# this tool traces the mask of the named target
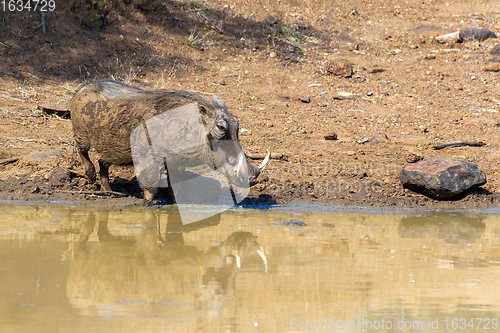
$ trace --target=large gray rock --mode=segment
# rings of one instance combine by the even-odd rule
[[[486,177],[479,169],[478,165],[474,163],[459,159],[449,158],[431,158],[422,160],[416,163],[412,163],[405,166],[400,173],[399,177],[404,186],[413,190],[420,192],[437,199],[448,199],[461,193],[468,189],[480,186],[486,184]]]
[[[483,41],[489,38],[497,38],[496,34],[489,30],[480,28],[466,28],[468,29],[461,30],[459,34],[459,42],[476,41]]]

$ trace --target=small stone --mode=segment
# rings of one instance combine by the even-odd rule
[[[324,69],[321,71],[325,74],[333,74],[339,76],[346,77],[344,78],[351,77],[353,74],[353,65],[349,62],[345,60],[336,60],[334,61],[328,62],[324,65]]]
[[[406,162],[409,163],[415,163],[423,159],[423,156],[420,155],[414,152],[411,152],[410,150],[406,156]]]
[[[395,55],[401,53],[401,50],[400,49],[396,49],[389,52],[390,55]]]
[[[305,96],[304,98],[303,96],[300,100],[301,102],[306,103],[310,103],[311,101],[309,96]]]
[[[324,137],[325,140],[337,140],[338,138],[337,134],[334,132],[331,132],[327,133]]]
[[[271,58],[272,59],[277,57],[277,56],[276,52],[272,51],[271,53],[270,51],[269,58]]]
[[[469,28],[467,29],[461,30],[459,33],[459,42],[478,41],[483,41],[490,38],[497,38],[496,34],[489,30],[480,28]]]
[[[499,44],[494,47],[493,48],[490,52],[492,55],[500,55],[500,44]]]
[[[434,54],[427,54],[425,57],[426,60],[436,59],[436,55]]]
[[[282,223],[284,224],[282,225],[287,226],[307,226],[307,224],[300,220],[295,219],[291,219]]]
[[[449,28],[445,28],[441,26],[427,25],[422,25],[410,29],[412,33],[416,33],[422,36],[433,37],[452,32]]]
[[[399,174],[399,178],[405,187],[418,192],[421,192],[435,199],[449,199],[471,188],[474,188],[486,184],[486,178],[479,168],[477,164],[460,159],[450,158],[432,158],[422,160],[416,163],[407,164]]]
[[[385,69],[383,68],[373,67],[375,68],[371,68],[367,69],[367,72],[371,74],[380,73],[385,71]]]
[[[355,154],[355,152],[353,151],[347,151],[346,154],[348,156],[354,156]]]
[[[500,121],[498,121],[495,125],[495,127],[500,127]]]
[[[389,141],[389,139],[387,135],[382,133],[378,133],[374,135],[370,140],[371,143],[378,143],[385,142]]]
[[[494,63],[487,65],[482,69],[485,71],[489,71],[496,72],[500,71],[500,63]]]
[[[424,133],[427,133],[428,131],[427,127],[426,127],[423,125],[419,125],[419,129]]]
[[[369,91],[367,92],[366,93],[367,96],[372,96],[373,94],[373,92],[371,91]]]
[[[336,95],[343,97],[353,97],[354,95],[353,93],[341,91]]]
[[[459,38],[460,31],[455,31],[457,32],[450,33],[443,35],[435,37],[435,40],[439,43],[454,43],[459,41],[460,37]]]
[[[226,83],[225,79],[222,79],[218,81],[218,84],[221,85],[225,86],[226,84]]]
[[[252,134],[252,131],[248,129],[242,128],[241,127],[239,135],[240,134],[242,136],[248,136]]]

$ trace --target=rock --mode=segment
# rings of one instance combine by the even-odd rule
[[[48,115],[55,115],[66,119],[70,119],[70,114],[69,105],[65,104],[66,105],[56,105],[46,104],[42,104],[37,107],[43,112]]]
[[[436,37],[435,36],[435,40],[439,43],[453,43],[458,42],[460,38],[459,35],[460,31],[455,31],[457,32],[450,33]]]
[[[239,135],[240,134],[242,136],[248,136],[252,134],[252,131],[248,129],[242,128],[241,127]]]
[[[490,52],[492,55],[500,55],[500,44],[498,45],[497,45],[494,47],[493,48]]]
[[[71,174],[69,170],[65,168],[61,167],[59,167],[52,172],[49,178],[50,180],[49,182],[52,187],[60,187],[70,183],[70,180]]]
[[[335,61],[327,62],[322,70],[323,74],[333,74],[339,76],[346,77],[344,78],[351,77],[353,74],[353,66],[350,62],[343,60],[337,60]]]
[[[49,163],[52,159],[53,158],[59,158],[64,156],[62,155],[67,155],[67,153],[66,152],[59,149],[50,149],[52,150],[40,151],[42,152],[32,154],[26,157],[27,162],[28,162],[34,165],[38,163],[41,164],[45,164]]]
[[[434,54],[427,54],[425,57],[426,60],[436,59],[436,55]]]
[[[330,132],[328,133],[324,136],[325,141],[326,140],[337,140],[337,138],[338,138],[336,133],[334,132]]]
[[[300,100],[301,102],[306,103],[310,103],[311,101],[309,96],[305,96],[304,98],[303,96]]]
[[[461,30],[459,33],[459,42],[476,41],[483,41],[489,38],[497,38],[496,34],[489,30],[480,28],[469,28],[467,29]]]
[[[385,142],[389,141],[389,139],[387,135],[382,133],[378,133],[374,135],[370,140],[371,143],[378,143]]]
[[[406,156],[406,162],[409,163],[415,163],[419,161],[423,160],[423,156],[420,155],[414,152],[411,151],[410,150]]]
[[[308,225],[304,222],[300,220],[295,219],[291,219],[287,221],[284,221],[282,224],[285,226],[306,226]]]
[[[487,65],[482,69],[485,71],[489,71],[496,72],[500,71],[500,63],[494,63]]]
[[[495,126],[496,127],[500,127],[500,121],[496,123]]]
[[[415,191],[423,193],[435,199],[449,199],[471,188],[477,187],[485,184],[486,180],[485,176],[479,169],[478,165],[464,160],[451,158],[431,158],[419,161],[419,162],[406,165],[399,174],[399,178],[404,186]]]
[[[271,53],[270,51],[269,58],[272,58],[270,59],[275,58],[276,58],[277,55],[276,52],[272,51]]]
[[[367,69],[367,72],[371,74],[380,73],[385,71],[385,69],[383,68],[373,67],[375,68],[371,68]]]
[[[427,133],[428,131],[427,127],[423,125],[419,125],[419,128],[423,133]]]
[[[416,33],[422,36],[434,37],[445,34],[453,32],[454,31],[449,28],[445,28],[441,26],[427,25],[420,25],[422,26],[415,27],[411,29],[411,32]]]

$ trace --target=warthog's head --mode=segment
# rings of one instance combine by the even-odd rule
[[[233,185],[240,186],[251,185],[255,184],[260,173],[266,166],[269,160],[270,153],[259,167],[249,161],[241,146],[238,136],[239,128],[239,124],[236,117],[228,113],[227,108],[223,101],[218,97],[213,95],[213,103],[215,107],[215,118],[211,119],[207,122],[207,135],[213,155],[214,163],[217,168],[221,168],[223,172],[227,174]]]

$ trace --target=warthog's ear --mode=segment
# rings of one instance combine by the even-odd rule
[[[216,109],[222,109],[226,114],[227,112],[227,108],[225,104],[221,98],[214,94],[213,97],[213,103]]]
[[[203,105],[199,105],[199,109],[201,117],[202,120],[205,125],[209,124],[210,120],[210,115],[209,115],[207,110]]]

